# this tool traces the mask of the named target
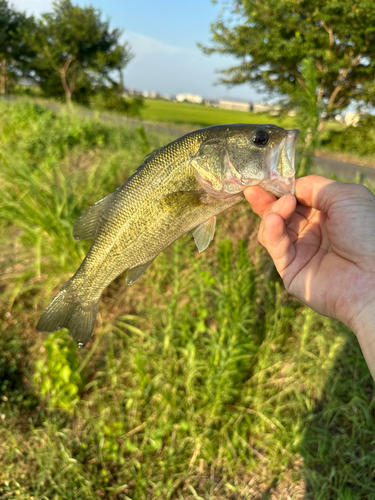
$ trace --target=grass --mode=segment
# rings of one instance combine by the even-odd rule
[[[189,128],[205,127],[218,124],[245,123],[261,124],[270,123],[288,128],[295,126],[295,119],[291,117],[281,118],[270,115],[266,113],[257,113],[228,110],[188,103],[179,103],[168,101],[152,99],[145,99],[145,106],[142,112],[142,117],[146,120],[154,122],[165,122],[171,124],[183,125]]]
[[[74,115],[58,115],[34,105],[0,103],[0,182],[3,187],[0,205],[2,296],[0,330],[0,498],[15,499],[201,499],[375,499],[374,462],[375,437],[373,383],[354,335],[339,323],[321,317],[286,294],[264,251],[256,245],[257,219],[244,202],[219,217],[216,239],[204,253],[199,255],[189,234],[163,252],[139,281],[129,288],[121,276],[104,291],[94,335],[84,352],[78,351],[66,331],[44,337],[35,332],[35,323],[57,288],[75,271],[87,249],[84,242],[76,243],[71,236],[73,222],[85,208],[125,181],[148,151],[169,141],[169,137],[83,119]]]
[[[180,103],[158,99],[144,99],[145,105],[141,112],[141,118],[146,121],[168,125],[185,130],[195,129],[219,124],[242,123],[272,123],[283,127],[292,128],[296,123],[295,119],[291,117],[279,118],[266,113],[261,113],[245,112],[221,109],[207,106],[187,103]],[[44,98],[40,96],[34,98],[35,102],[50,107],[55,110],[59,109],[66,112],[67,108],[65,104],[56,100]],[[75,102],[74,107],[77,113],[83,113],[87,112],[88,108]],[[120,115],[109,111],[104,113],[108,117],[113,116],[114,120]],[[22,96],[15,96],[16,100],[27,102],[29,98]]]

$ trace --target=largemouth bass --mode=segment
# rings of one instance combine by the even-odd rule
[[[258,184],[277,196],[294,191],[294,166],[295,148],[299,135],[299,130],[288,131],[273,125],[236,124],[214,126],[192,132],[150,153],[126,183],[90,207],[75,223],[73,233],[75,240],[94,239],[92,246],[76,273],[61,289],[47,308],[37,324],[37,330],[41,332],[51,332],[67,328],[80,349],[84,347],[92,334],[102,291],[118,276],[127,269],[126,283],[130,286],[140,277],[159,253],[182,235],[195,228],[193,235],[199,251],[205,250],[214,236],[216,225],[216,216],[242,200],[245,187]]]

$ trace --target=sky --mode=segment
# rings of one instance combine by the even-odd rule
[[[73,0],[73,3],[83,6],[90,4],[102,11],[103,18],[110,18],[112,28],[120,28],[124,30],[123,38],[130,43],[134,57],[124,70],[124,82],[126,87],[137,90],[173,95],[180,93],[191,93],[200,95],[205,98],[217,99],[226,98],[256,102],[264,102],[266,97],[247,84],[229,88],[223,85],[215,85],[219,78],[217,71],[238,64],[236,58],[216,54],[207,57],[197,46],[197,42],[208,45],[210,41],[210,24],[216,20],[221,8],[218,4],[214,5],[210,0],[191,0],[184,2],[173,0]],[[37,16],[52,9],[52,0],[10,0],[15,8]]]

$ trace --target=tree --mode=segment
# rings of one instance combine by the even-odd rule
[[[101,11],[89,6],[83,8],[73,5],[70,0],[61,0],[54,3],[53,12],[44,14],[38,22],[34,45],[37,55],[33,68],[37,78],[42,88],[55,88],[55,94],[60,90],[56,88],[57,76],[60,81],[60,88],[64,91],[68,104],[71,100],[73,93],[78,90],[87,89],[94,86],[106,85],[114,83],[113,74],[122,70],[132,57],[128,43],[119,43],[122,33],[119,29],[110,30],[108,21],[101,21]]]
[[[221,82],[233,85],[249,82],[264,90],[286,96],[291,100],[298,99],[301,88],[306,88],[302,75],[302,59],[311,58],[316,69],[318,104],[325,103],[328,117],[337,113],[353,100],[375,104],[374,86],[375,56],[375,12],[373,0],[233,0],[230,18],[227,8],[216,23],[211,26],[212,35],[212,47],[202,47],[207,54],[215,52],[233,55],[241,61],[238,65],[222,71],[223,76]]]
[[[17,12],[10,8],[7,0],[0,0],[0,90],[0,94],[4,95],[9,83],[15,80],[22,75],[27,75],[27,71],[30,59],[35,55],[26,40],[25,33],[33,31],[34,21],[32,17],[27,17],[25,14]]]

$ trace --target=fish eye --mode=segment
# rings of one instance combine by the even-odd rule
[[[252,139],[255,144],[259,146],[264,146],[268,143],[269,139],[269,135],[266,131],[262,130],[260,130],[255,133]]]

